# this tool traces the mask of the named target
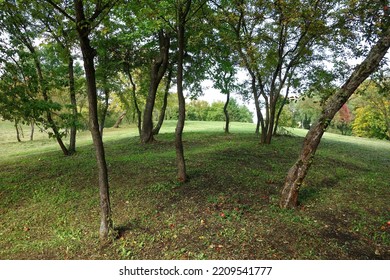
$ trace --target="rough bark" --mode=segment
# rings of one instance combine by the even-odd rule
[[[387,52],[390,46],[390,30],[388,27],[381,37],[368,54],[366,58],[353,72],[349,78],[339,90],[332,96],[328,99],[316,124],[311,127],[304,141],[303,147],[297,161],[289,170],[281,193],[280,207],[285,208],[293,208],[297,206],[298,202],[298,196],[299,190],[303,182],[312,163],[316,151],[325,130],[329,125],[334,116],[345,103],[363,81],[372,73],[376,70],[379,64]]]
[[[163,30],[160,30],[158,35],[159,37],[159,44],[160,52],[157,58],[153,61],[151,69],[150,78],[150,84],[143,117],[141,139],[141,143],[149,143],[154,140],[153,135],[153,111],[158,87],[167,69],[169,56],[170,39],[169,35],[164,34]]]
[[[99,189],[100,199],[101,217],[100,232],[99,230],[100,239],[104,242],[108,240],[113,231],[113,227],[111,215],[109,192],[108,172],[105,157],[105,153],[102,138],[99,129],[97,103],[97,94],[94,58],[96,54],[96,50],[91,47],[89,36],[90,31],[90,27],[84,13],[84,9],[82,0],[74,0],[76,15],[77,32],[79,36],[80,46],[82,53],[87,86],[87,90],[89,110],[89,118],[90,128],[96,155],[98,171]]]
[[[230,99],[230,93],[228,90],[227,95],[226,102],[225,102],[223,110],[224,111],[225,119],[225,133],[230,133],[229,128],[230,120],[229,116],[228,107]]]
[[[156,125],[153,130],[153,135],[158,135],[159,132],[161,128],[165,118],[166,108],[167,108],[169,91],[171,85],[172,77],[172,73],[173,71],[171,67],[170,68],[168,72],[167,80],[165,89],[163,103],[159,117],[159,119]]]

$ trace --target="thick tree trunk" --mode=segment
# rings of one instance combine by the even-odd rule
[[[317,123],[311,127],[304,141],[303,147],[297,161],[290,169],[287,175],[281,194],[280,207],[285,208],[293,208],[297,206],[299,189],[303,182],[312,163],[314,156],[324,132],[332,120],[334,116],[345,103],[363,81],[372,73],[376,70],[379,64],[387,52],[390,46],[390,29],[388,29],[383,34],[376,44],[371,50],[364,61],[357,67],[349,78],[341,88],[332,96],[328,99],[325,105]]]
[[[230,120],[229,116],[228,107],[230,99],[230,93],[228,90],[227,95],[226,102],[225,102],[223,110],[224,111],[225,119],[225,133],[229,134],[230,133],[229,128]]]
[[[164,95],[163,103],[159,117],[159,119],[156,125],[153,130],[153,135],[158,135],[159,132],[161,128],[165,118],[166,108],[167,108],[169,91],[171,83],[172,77],[172,72],[173,72],[172,68],[170,68],[168,73],[166,85]]]
[[[143,143],[149,143],[154,140],[153,135],[153,111],[158,87],[166,71],[168,64],[170,41],[169,36],[164,34],[164,33],[161,29],[159,32],[159,39],[160,53],[158,57],[153,61],[151,69],[150,81],[150,85],[148,95],[145,106],[142,126],[141,141]]]
[[[76,124],[78,116],[77,115],[77,111],[76,92],[75,88],[74,71],[74,61],[70,53],[69,52],[68,58],[68,62],[69,88],[70,100],[72,108],[72,124],[70,130],[70,136],[69,149],[68,149],[70,154],[74,154],[76,151],[76,140],[77,128]]]
[[[81,0],[74,0],[76,15],[77,29],[79,37],[81,51],[82,51],[85,72],[87,84],[87,89],[89,109],[89,116],[90,128],[96,155],[98,171],[101,217],[101,221],[99,234],[101,241],[105,242],[108,241],[110,236],[113,232],[109,194],[108,172],[105,157],[105,153],[102,138],[99,129],[97,103],[97,93],[95,72],[94,57],[96,54],[96,50],[92,48],[89,39],[90,27],[85,17],[83,3]]]

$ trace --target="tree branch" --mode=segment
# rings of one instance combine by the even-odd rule
[[[71,16],[63,9],[51,0],[43,0],[45,1],[51,5],[61,13],[67,18],[73,22],[76,22],[75,18],[74,18]]]

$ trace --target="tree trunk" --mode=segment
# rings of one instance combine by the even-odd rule
[[[119,126],[124,118],[126,114],[126,111],[124,111],[119,117],[113,127],[114,128],[119,128]]]
[[[179,112],[177,124],[175,132],[175,139],[176,157],[178,169],[178,180],[181,182],[186,182],[187,180],[186,167],[184,155],[184,151],[182,139],[182,134],[184,129],[185,121],[185,100],[183,92],[183,65],[184,61],[185,41],[185,27],[186,17],[190,9],[191,4],[191,0],[187,0],[186,7],[183,12],[181,5],[179,5],[178,10],[178,58],[177,81],[177,88],[178,98]]]
[[[281,105],[276,116],[276,118],[274,128],[273,134],[276,135],[277,133],[277,128],[278,130],[280,116],[286,103],[289,94],[290,86],[290,80],[292,79],[289,79],[287,88],[286,93],[284,97]]]
[[[144,143],[149,143],[154,140],[153,135],[153,111],[158,87],[166,71],[168,64],[170,41],[170,36],[164,34],[163,30],[160,30],[158,35],[159,37],[159,42],[160,52],[158,57],[153,61],[151,69],[150,79],[150,83],[148,95],[145,106],[143,121],[142,125],[141,142]]]
[[[225,133],[228,134],[230,133],[229,128],[230,121],[229,116],[228,107],[230,99],[230,93],[228,90],[227,95],[226,102],[225,102],[223,110],[225,115]]]
[[[164,95],[163,103],[159,117],[159,119],[154,129],[153,130],[153,135],[158,135],[159,132],[161,128],[165,118],[166,108],[167,108],[169,91],[171,83],[172,77],[172,72],[173,72],[172,68],[170,68],[168,73],[166,85]]]
[[[16,130],[16,137],[18,142],[21,142],[20,134],[18,126],[18,121],[16,120],[15,119],[14,126]]]
[[[72,108],[72,122],[70,130],[70,134],[69,151],[70,154],[74,154],[76,151],[76,139],[77,127],[76,125],[78,116],[77,115],[76,91],[75,89],[74,70],[74,62],[72,57],[70,53],[68,55],[68,62],[69,88],[70,100]]]
[[[127,72],[130,82],[132,86],[132,94],[134,105],[136,111],[137,117],[137,125],[139,134],[141,137],[142,132],[142,128],[141,125],[142,125],[141,121],[142,115],[141,117],[141,112],[139,108],[136,96],[136,86],[132,78],[132,76],[130,71],[128,68]],[[133,115],[133,122],[134,120],[134,113]]]
[[[101,241],[105,242],[108,241],[110,236],[113,232],[109,194],[108,172],[105,157],[105,153],[102,138],[99,129],[97,103],[97,94],[94,58],[96,54],[96,50],[92,48],[89,39],[90,27],[89,22],[85,17],[83,4],[82,0],[74,0],[76,15],[77,32],[79,36],[80,46],[82,52],[85,72],[87,85],[87,90],[89,109],[89,116],[90,128],[96,155],[98,171],[101,217],[101,221],[99,234]]]
[[[45,102],[49,102],[49,98],[47,94],[47,90],[43,76],[43,75],[40,62],[35,51],[35,48],[31,45],[27,45],[27,47],[32,55],[33,55],[35,67],[37,72],[39,85],[43,98]],[[63,142],[57,126],[54,121],[52,117],[52,115],[50,110],[49,108],[46,112],[47,120],[49,125],[53,131],[55,137],[64,155],[67,156],[69,155],[69,152]]]
[[[100,126],[99,124],[99,129],[101,137],[103,137],[103,131],[105,126],[105,122],[108,110],[109,104],[109,96],[110,92],[109,89],[105,87],[103,91],[104,93],[104,103],[102,112],[101,117]]]
[[[269,107],[270,112],[268,121],[266,135],[265,144],[271,144],[273,133],[275,119],[276,101],[271,101],[270,108]]]
[[[342,87],[332,96],[328,99],[325,105],[317,123],[311,127],[304,141],[303,147],[297,161],[290,169],[287,175],[281,194],[280,207],[285,208],[293,208],[297,206],[298,202],[298,195],[300,187],[303,182],[312,163],[314,156],[324,132],[332,120],[334,116],[345,103],[363,81],[372,73],[376,70],[379,64],[387,52],[390,46],[390,29],[388,28],[383,34],[376,44],[371,50],[364,61],[357,67]]]
[[[30,133],[30,141],[33,141],[34,136],[35,124],[34,120],[31,120],[30,127],[31,128]]]

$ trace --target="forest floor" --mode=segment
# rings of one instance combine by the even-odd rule
[[[233,123],[229,136],[222,132],[223,123],[187,122],[184,137],[185,152],[189,182],[181,184],[176,181],[174,138],[174,122],[167,122],[163,131],[152,145],[141,145],[134,126],[105,130],[105,143],[109,174],[113,220],[119,236],[109,244],[101,246],[98,235],[100,216],[95,156],[88,131],[79,134],[78,151],[74,156],[64,158],[54,140],[37,135],[37,140],[18,143],[14,140],[14,133],[9,123],[0,122],[0,259],[390,259],[390,142],[328,134],[324,137],[307,178],[300,192],[300,207],[296,210],[283,210],[278,207],[279,194],[287,171],[297,158],[305,131],[296,129],[283,136],[275,137],[271,145],[260,145],[252,124]]]

